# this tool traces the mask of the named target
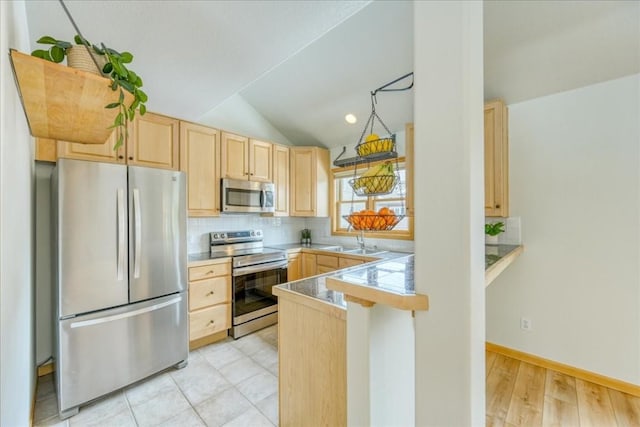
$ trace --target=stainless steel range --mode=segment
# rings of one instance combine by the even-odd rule
[[[277,323],[277,298],[272,292],[272,287],[287,282],[287,253],[282,250],[263,247],[263,234],[261,230],[236,231],[210,232],[211,258],[228,256],[232,257],[232,289],[233,293],[232,310],[233,318],[231,332],[232,337],[237,338],[270,325]]]

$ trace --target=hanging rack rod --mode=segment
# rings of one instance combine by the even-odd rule
[[[102,69],[98,63],[96,58],[91,52],[89,47],[86,43],[86,39],[84,37],[75,21],[70,13],[63,0],[58,0],[75,30],[77,35],[81,38],[86,49],[89,54],[89,56],[102,76],[106,76]]]
[[[386,92],[401,91],[408,90],[412,88],[414,84],[413,77],[411,84],[408,86],[403,88],[389,89],[385,89],[388,87],[410,76],[414,77],[413,76],[414,72],[410,72],[388,83],[387,83],[371,92],[371,96],[375,96],[377,92]]]

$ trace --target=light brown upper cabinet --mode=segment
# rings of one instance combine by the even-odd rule
[[[143,116],[137,114],[133,122],[133,130],[127,145],[127,164],[134,165],[176,170],[179,170],[179,120],[153,113],[148,112]]]
[[[215,129],[187,122],[180,122],[180,170],[186,172],[187,186],[187,207],[188,215],[203,217],[218,216],[220,212],[220,145],[219,140],[221,132]]]
[[[113,163],[126,163],[125,154],[125,147],[124,145],[115,150],[114,149],[116,141],[116,133],[114,132],[104,144],[88,144],[74,143],[63,141],[57,141],[57,157],[104,162]]]
[[[56,141],[56,155],[51,154],[52,140],[37,138],[36,143],[36,160],[54,161],[58,158],[67,158],[112,163],[117,163],[167,169],[178,170],[179,166],[179,120],[153,113],[148,112],[143,116],[137,114],[133,122],[129,124],[129,136],[125,144],[116,150],[113,149],[116,141],[115,131],[104,144],[87,144]]]
[[[273,182],[272,155],[272,143],[267,142],[254,139],[249,139],[249,180],[254,181]]]
[[[509,216],[508,153],[508,110],[502,100],[487,102],[484,107],[484,157],[485,179],[485,216],[494,217],[505,217]]]
[[[329,215],[329,151],[319,147],[290,147],[290,216],[325,217]]]
[[[222,132],[221,137],[221,177],[226,178],[255,181],[272,182],[273,177],[272,166],[272,144],[270,143],[226,132]]]
[[[276,195],[274,216],[289,216],[289,156],[290,158],[289,147],[273,144],[273,180],[275,187]]]

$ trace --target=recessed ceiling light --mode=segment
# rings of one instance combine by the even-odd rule
[[[350,124],[354,124],[358,121],[357,120],[356,116],[350,113],[345,116],[345,121]]]

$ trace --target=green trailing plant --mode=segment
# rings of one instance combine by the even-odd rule
[[[503,222],[496,222],[498,223],[489,224],[485,224],[485,234],[492,236],[496,236],[501,233],[505,231]]]
[[[120,52],[105,46],[103,42],[98,46],[89,42],[77,34],[74,38],[76,45],[83,45],[97,54],[106,57],[106,63],[101,70],[102,74],[111,79],[111,89],[119,92],[118,102],[108,103],[105,108],[120,109],[109,129],[117,129],[117,137],[114,150],[118,149],[128,138],[128,122],[134,119],[137,109],[143,116],[146,112],[146,103],[148,98],[145,92],[140,89],[143,85],[142,78],[124,64],[132,63],[133,55],[129,52]],[[62,62],[67,53],[67,50],[73,46],[70,42],[58,40],[50,36],[43,36],[36,42],[51,46],[48,50],[40,49],[32,51],[32,55],[56,63]],[[133,101],[127,106],[125,102],[125,90],[133,95]]]

